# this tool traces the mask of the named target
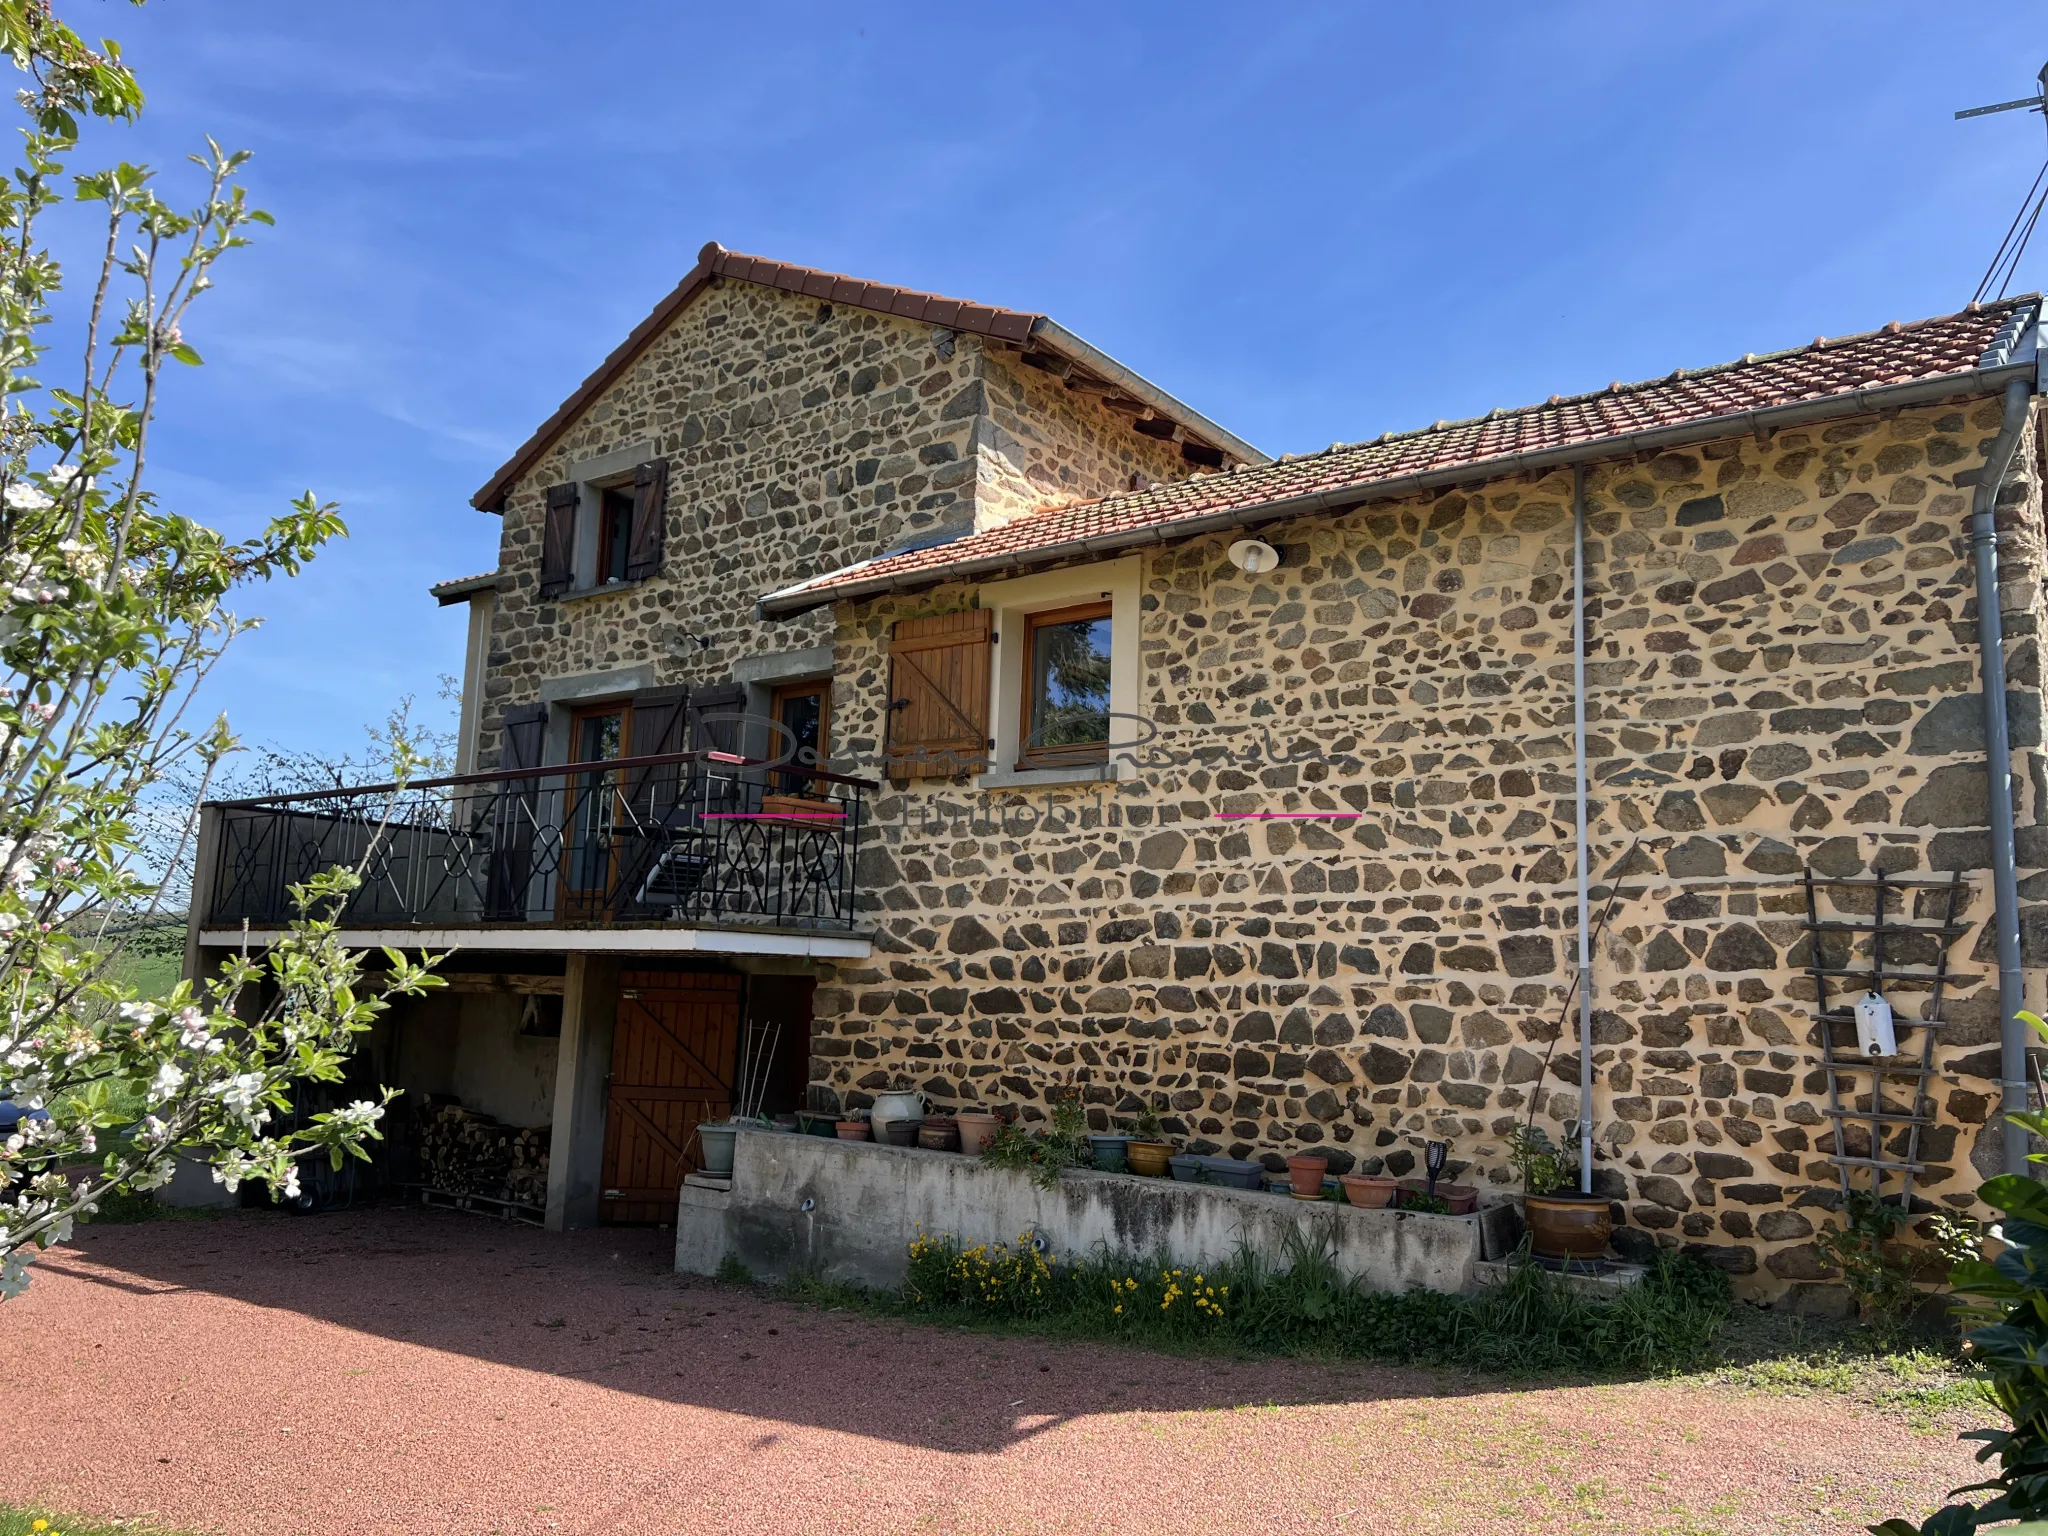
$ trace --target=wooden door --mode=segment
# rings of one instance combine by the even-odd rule
[[[599,1219],[609,1223],[672,1223],[683,1176],[696,1169],[701,1151],[694,1138],[699,1123],[722,1120],[730,1113],[740,1038],[740,976],[627,971],[621,974],[609,1083]]]

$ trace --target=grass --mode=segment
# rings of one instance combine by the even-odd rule
[[[1329,1360],[1367,1358],[1406,1364],[1471,1367],[1506,1376],[1665,1375],[1702,1368],[1716,1360],[1715,1339],[1732,1303],[1724,1275],[1674,1256],[1642,1283],[1611,1300],[1589,1299],[1535,1265],[1517,1266],[1506,1280],[1473,1297],[1372,1292],[1338,1272],[1329,1248],[1294,1239],[1277,1265],[1246,1249],[1210,1270],[1195,1273],[1166,1259],[1143,1265],[1060,1259],[1024,1243],[962,1250],[948,1240],[921,1237],[912,1249],[907,1283],[898,1292],[868,1292],[799,1279],[783,1288],[792,1299],[903,1320],[1093,1340],[1114,1340],[1182,1352],[1216,1352]]]
[[[1982,1398],[1979,1373],[1957,1354],[1954,1333],[1929,1332],[1887,1348],[1871,1332],[1852,1323],[1804,1319],[1744,1306],[1736,1310],[1723,1337],[1720,1362],[1696,1374],[1701,1383],[1782,1397],[1836,1396],[1902,1420],[1912,1428],[1927,1433],[1949,1432],[1999,1417]]]
[[[0,1502],[0,1536],[173,1536],[163,1528],[144,1521],[96,1520],[64,1515],[38,1508]]]

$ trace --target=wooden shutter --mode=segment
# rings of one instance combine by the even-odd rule
[[[746,691],[744,686],[728,682],[700,688],[693,692],[689,701],[691,749],[743,755],[745,747],[744,721],[740,718],[746,707]]]
[[[507,706],[503,714],[499,767],[507,771],[541,766],[542,761],[548,710],[544,704]]]
[[[985,770],[989,763],[992,610],[973,609],[935,617],[897,621],[892,634],[886,763],[886,773],[895,778],[931,778]]]
[[[573,483],[550,487],[546,493],[546,510],[543,531],[539,595],[544,599],[556,596],[572,585],[575,518],[579,497],[578,488]]]
[[[688,750],[688,705],[691,692],[682,686],[639,692],[631,697],[631,755],[635,757],[670,755]],[[670,788],[678,781],[681,765],[631,770],[625,783],[628,803],[638,806],[651,785]],[[667,799],[673,800],[672,787]]]
[[[626,573],[627,580],[644,579],[657,573],[661,568],[667,504],[668,460],[658,459],[637,466],[635,472],[634,501]]]
[[[541,797],[539,778],[511,780],[485,802],[489,812],[482,828],[489,840],[485,901],[487,917],[493,920],[519,920],[527,917],[533,882],[533,858],[539,820],[552,805]],[[542,766],[548,711],[544,704],[508,706],[503,713],[499,765],[505,771]]]

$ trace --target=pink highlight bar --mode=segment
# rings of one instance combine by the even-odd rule
[[[744,819],[841,821],[845,819],[844,813],[834,812],[762,812],[740,813],[706,813],[701,819]]]
[[[1212,819],[1355,819],[1365,813],[1355,811],[1351,812],[1319,811],[1286,813],[1274,812],[1242,813],[1212,813]]]

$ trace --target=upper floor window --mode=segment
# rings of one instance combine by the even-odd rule
[[[1025,658],[1026,674],[1022,691],[1025,719],[1021,740],[1020,766],[1038,768],[1100,762],[1105,758],[1110,735],[1111,661],[1111,603],[1099,602],[1029,615]]]
[[[627,580],[635,499],[633,487],[604,487],[597,491],[596,511],[598,522],[593,585],[602,585]]]
[[[540,597],[546,598],[646,579],[660,570],[667,512],[668,460],[656,459],[638,464],[628,473],[606,467],[601,478],[552,486],[546,491],[540,555]]]

